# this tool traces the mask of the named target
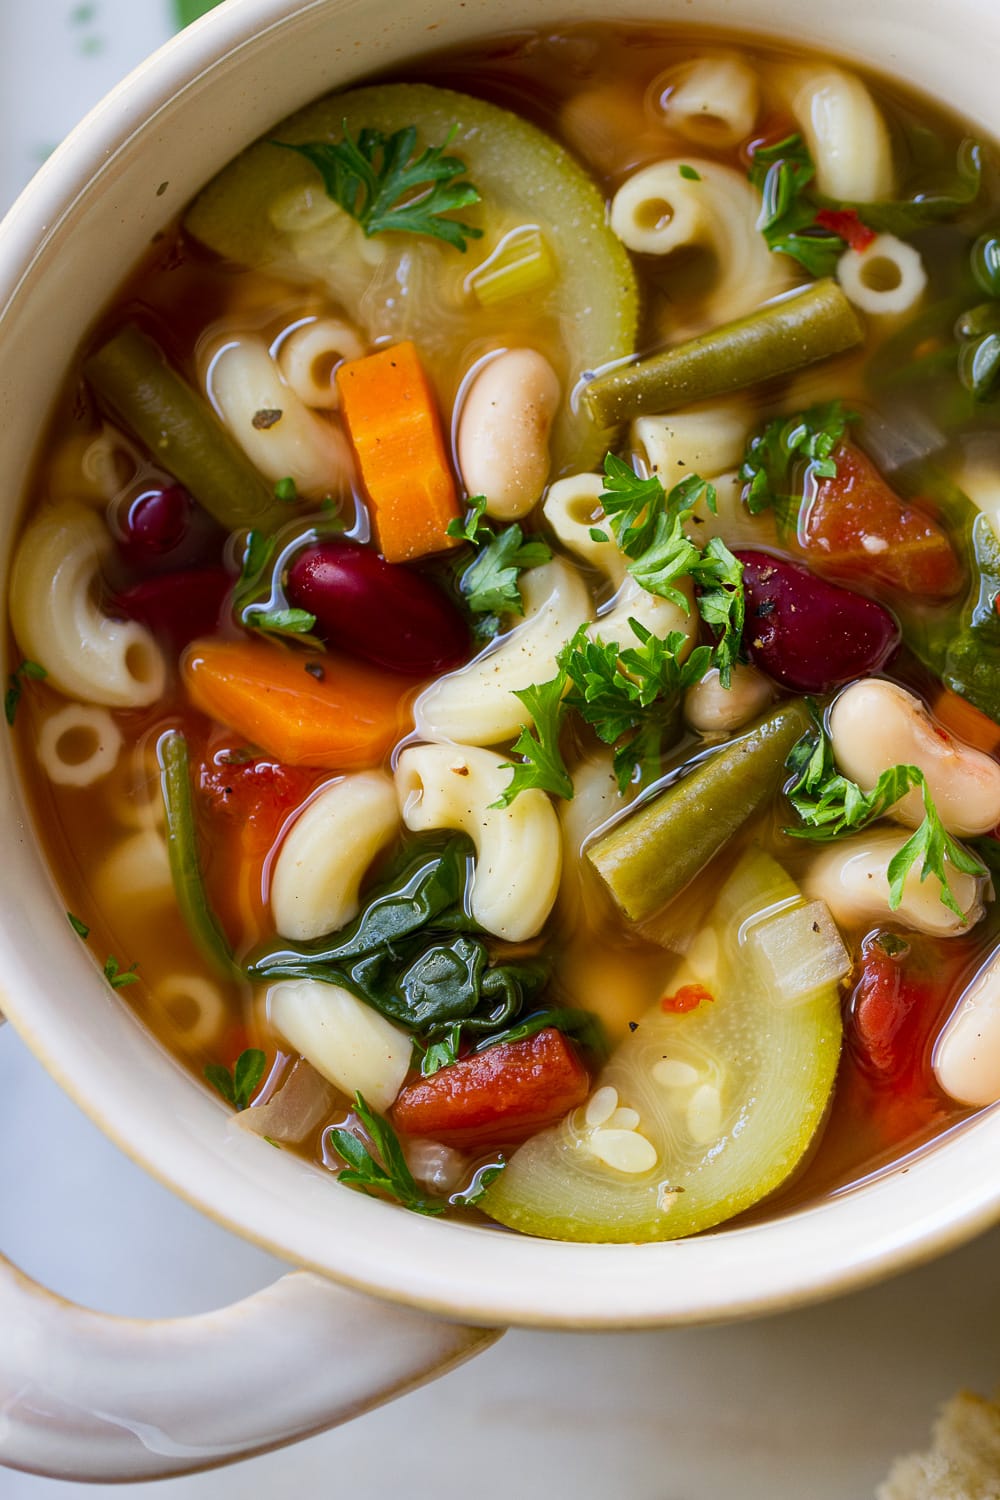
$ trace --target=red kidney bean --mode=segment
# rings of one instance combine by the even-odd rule
[[[898,625],[887,610],[873,600],[819,578],[802,565],[765,552],[745,550],[735,554],[742,563],[747,608],[743,642],[752,662],[777,682],[796,691],[823,692],[881,668],[901,639]]]
[[[224,604],[232,586],[232,579],[223,568],[194,569],[157,575],[114,593],[110,603],[110,612],[139,621],[170,643],[178,653],[193,640],[216,631]]]
[[[132,554],[158,556],[173,550],[183,541],[188,529],[192,502],[186,490],[179,485],[150,487],[132,499],[122,520],[123,542]]]
[[[142,576],[209,566],[220,561],[226,538],[226,532],[190,496],[182,486],[165,482],[161,484],[149,483],[139,492],[123,496],[115,508],[112,522],[118,536],[121,557],[129,568]]]
[[[468,627],[458,610],[434,583],[403,566],[387,563],[371,549],[339,540],[318,543],[302,550],[288,569],[285,590],[290,603],[315,615],[318,633],[335,644],[374,663],[421,677],[453,668],[466,659],[470,648]]]

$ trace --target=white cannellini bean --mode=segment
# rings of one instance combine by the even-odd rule
[[[925,933],[945,937],[963,935],[982,917],[984,910],[982,898],[983,880],[946,866],[952,893],[964,916],[964,922],[941,902],[941,881],[932,873],[921,883],[919,858],[911,867],[904,882],[901,903],[894,912],[889,905],[888,865],[906,840],[897,830],[873,830],[835,843],[818,855],[809,867],[801,884],[808,897],[825,901],[835,921],[846,926],[863,922],[894,922]]]
[[[475,376],[462,405],[458,423],[457,457],[464,484],[470,495],[486,495],[488,515],[508,520],[525,515],[539,499],[550,472],[549,435],[561,396],[560,382],[548,360],[534,349],[518,348],[509,350],[488,361]]]
[[[947,831],[960,837],[982,834],[1000,824],[1000,765],[988,755],[958,741],[936,724],[918,698],[903,688],[881,679],[864,679],[841,691],[830,713],[829,728],[834,757],[841,771],[865,790],[873,789],[881,772],[897,764],[912,764],[924,773],[932,797]],[[920,789],[913,789],[894,807],[892,817],[916,828],[925,816]]]
[[[726,733],[744,726],[763,712],[773,695],[769,680],[752,665],[737,664],[732,669],[731,684],[728,689],[722,686],[718,669],[713,667],[685,693],[683,710],[685,720],[692,729],[704,735]]]
[[[933,1069],[937,1082],[946,1093],[960,1103],[982,1106],[1000,1101],[1000,950],[997,950],[964,991],[954,1012],[939,1037],[933,1056]]]

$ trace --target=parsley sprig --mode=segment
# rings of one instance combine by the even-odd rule
[[[118,990],[138,981],[138,964],[134,963],[127,968],[123,969],[115,955],[108,955],[103,966],[103,973],[108,982],[113,989]]]
[[[48,674],[46,669],[38,663],[30,660],[23,660],[9,676],[7,689],[4,699],[4,710],[8,725],[13,726],[25,683],[30,680],[43,681]]]
[[[738,659],[745,612],[742,565],[719,536],[712,538],[703,550],[687,537],[683,526],[692,509],[703,499],[711,512],[716,513],[715,487],[695,474],[688,475],[667,493],[656,475],[643,479],[625,462],[609,452],[604,463],[605,486],[599,499],[619,547],[631,560],[627,569],[642,587],[689,610],[688,598],[676,585],[683,577],[690,577],[697,586],[696,604],[702,619],[718,633],[711,664],[718,668],[723,688],[730,685],[732,667]],[[594,527],[591,533],[596,540],[609,540],[605,531]]]
[[[333,1146],[347,1164],[338,1174],[339,1181],[358,1188],[368,1194],[382,1192],[396,1199],[407,1209],[430,1216],[443,1213],[446,1205],[428,1198],[420,1193],[407,1163],[398,1138],[388,1123],[374,1112],[360,1093],[355,1093],[354,1108],[360,1123],[370,1142],[370,1146],[355,1131],[333,1126],[328,1133]]]
[[[481,238],[482,230],[447,215],[480,202],[480,193],[468,180],[462,180],[467,169],[463,159],[446,153],[458,128],[454,128],[445,143],[416,154],[417,130],[411,125],[387,135],[374,128],[363,128],[354,139],[343,121],[343,140],[338,143],[318,141],[296,144],[274,140],[273,144],[296,152],[312,163],[321,175],[327,195],[358,222],[367,237],[392,230],[437,238],[464,252],[469,239]]]
[[[665,639],[657,637],[633,617],[628,621],[639,645],[622,649],[616,642],[589,639],[584,628],[562,653],[561,662],[570,686],[565,699],[566,706],[579,714],[604,743],[615,746],[613,763],[620,790],[624,791],[638,768],[658,765],[663,749],[677,737],[681,693],[708,671],[713,649],[706,645],[697,647],[683,663],[679,658],[687,637],[681,632],[671,632]]]
[[[478,549],[477,555],[460,573],[458,586],[471,613],[484,617],[479,632],[482,637],[496,635],[503,614],[524,615],[524,604],[518,582],[521,571],[549,562],[552,554],[547,544],[538,537],[526,538],[519,524],[514,523],[496,531],[483,517],[487,503],[486,496],[477,496],[470,500],[466,518],[449,522],[446,534],[470,543]]]
[[[834,478],[837,472],[834,450],[841,441],[849,423],[856,420],[856,414],[845,410],[840,401],[816,405],[792,416],[776,418],[749,440],[739,476],[745,485],[744,500],[751,515],[773,507],[779,526],[786,532],[794,530],[804,490],[806,472],[818,478]]]
[[[493,807],[506,808],[522,790],[537,788],[566,799],[573,798],[573,784],[561,753],[559,738],[563,715],[563,697],[566,685],[566,669],[562,667],[555,677],[546,682],[515,691],[515,695],[524,704],[535,726],[522,725],[520,734],[512,749],[524,758],[520,764],[515,764],[511,780]]]
[[[322,648],[322,643],[312,633],[316,624],[316,617],[308,611],[290,607],[280,598],[274,568],[278,553],[278,542],[275,536],[252,530],[247,534],[240,575],[233,593],[232,606],[235,616],[246,628],[281,637],[292,637],[314,647]]]
[[[949,885],[947,866],[974,876],[986,876],[986,866],[947,832],[936,809],[923,772],[915,766],[902,764],[883,770],[871,792],[864,792],[857,784],[837,771],[829,736],[817,720],[816,729],[803,736],[793,748],[786,762],[797,778],[786,794],[804,826],[785,829],[789,835],[818,842],[830,841],[861,830],[890,811],[911,788],[921,789],[925,818],[894,856],[887,868],[891,907],[894,911],[901,902],[905,881],[912,867],[920,862],[920,881],[934,874],[941,884],[941,902],[964,922],[966,918]]]
[[[769,146],[759,146],[755,149],[749,171],[750,182],[762,193],[762,207],[757,226],[771,250],[790,255],[815,277],[832,275],[845,248],[844,239],[815,222],[819,206],[807,191],[815,176],[815,168],[801,135],[793,134]]]
[[[250,1048],[242,1051],[231,1070],[220,1064],[210,1063],[204,1069],[205,1077],[227,1102],[240,1112],[248,1107],[263,1074],[266,1062],[265,1054],[261,1049]]]

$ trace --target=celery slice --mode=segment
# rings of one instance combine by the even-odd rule
[[[536,291],[554,278],[557,268],[544,237],[536,226],[526,226],[511,231],[479,266],[468,277],[468,287],[480,305],[485,307]]]
[[[823,1120],[837,1069],[841,1032],[838,986],[832,981],[810,989],[793,1004],[775,994],[747,942],[747,934],[772,911],[806,904],[793,881],[769,855],[753,848],[744,855],[722,889],[705,928],[663,988],[674,997],[686,986],[703,986],[713,997],[682,1013],[653,1004],[613,1054],[596,1083],[616,1090],[618,1106],[638,1112],[637,1134],[653,1149],[630,1156],[644,1170],[622,1171],[600,1159],[602,1140],[582,1110],[532,1138],[515,1152],[503,1174],[488,1188],[479,1206],[495,1220],[531,1235],[579,1241],[624,1242],[672,1239],[711,1227],[756,1203],[786,1179],[809,1148]],[[615,1160],[624,1142],[613,1138],[608,1154]]]
[[[333,300],[362,325],[369,338],[413,338],[445,402],[451,403],[469,347],[529,343],[551,359],[563,384],[563,403],[552,432],[553,475],[596,466],[608,445],[606,433],[586,409],[573,410],[572,393],[584,372],[633,352],[639,303],[629,255],[606,224],[603,197],[582,168],[544,132],[502,108],[452,91],[421,84],[373,85],[321,100],[274,127],[267,140],[251,145],[206,187],[188,211],[184,226],[196,239],[234,261],[298,280],[324,282]],[[523,300],[507,298],[484,308],[465,288],[473,258],[439,242],[407,234],[383,233],[366,240],[358,226],[324,196],[316,170],[300,155],[268,143],[275,140],[293,144],[340,137],[343,122],[354,137],[367,126],[389,133],[412,124],[418,128],[418,148],[449,142],[449,153],[461,158],[483,201],[462,211],[462,219],[483,230],[474,259],[486,259],[516,228],[535,225],[554,263],[557,275]]]

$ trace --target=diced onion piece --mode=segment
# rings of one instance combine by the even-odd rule
[[[359,1091],[374,1110],[382,1112],[393,1103],[409,1068],[413,1048],[410,1036],[342,987],[315,980],[301,979],[280,982],[269,987],[267,999],[268,1016],[277,1031],[324,1077],[349,1096]]]
[[[773,1003],[782,1006],[795,1006],[811,1000],[817,992],[844,977],[851,970],[851,957],[824,902],[817,900],[789,907],[750,926],[745,933],[747,956],[754,965]]]
[[[548,244],[537,226],[521,226],[505,235],[487,259],[472,271],[467,280],[467,287],[481,306],[489,307],[514,297],[527,295],[552,281],[556,273],[556,266]]]
[[[300,1057],[275,1093],[266,1102],[238,1112],[233,1118],[235,1124],[252,1133],[278,1141],[300,1142],[320,1126],[333,1110],[336,1096],[331,1084],[304,1059]]]

